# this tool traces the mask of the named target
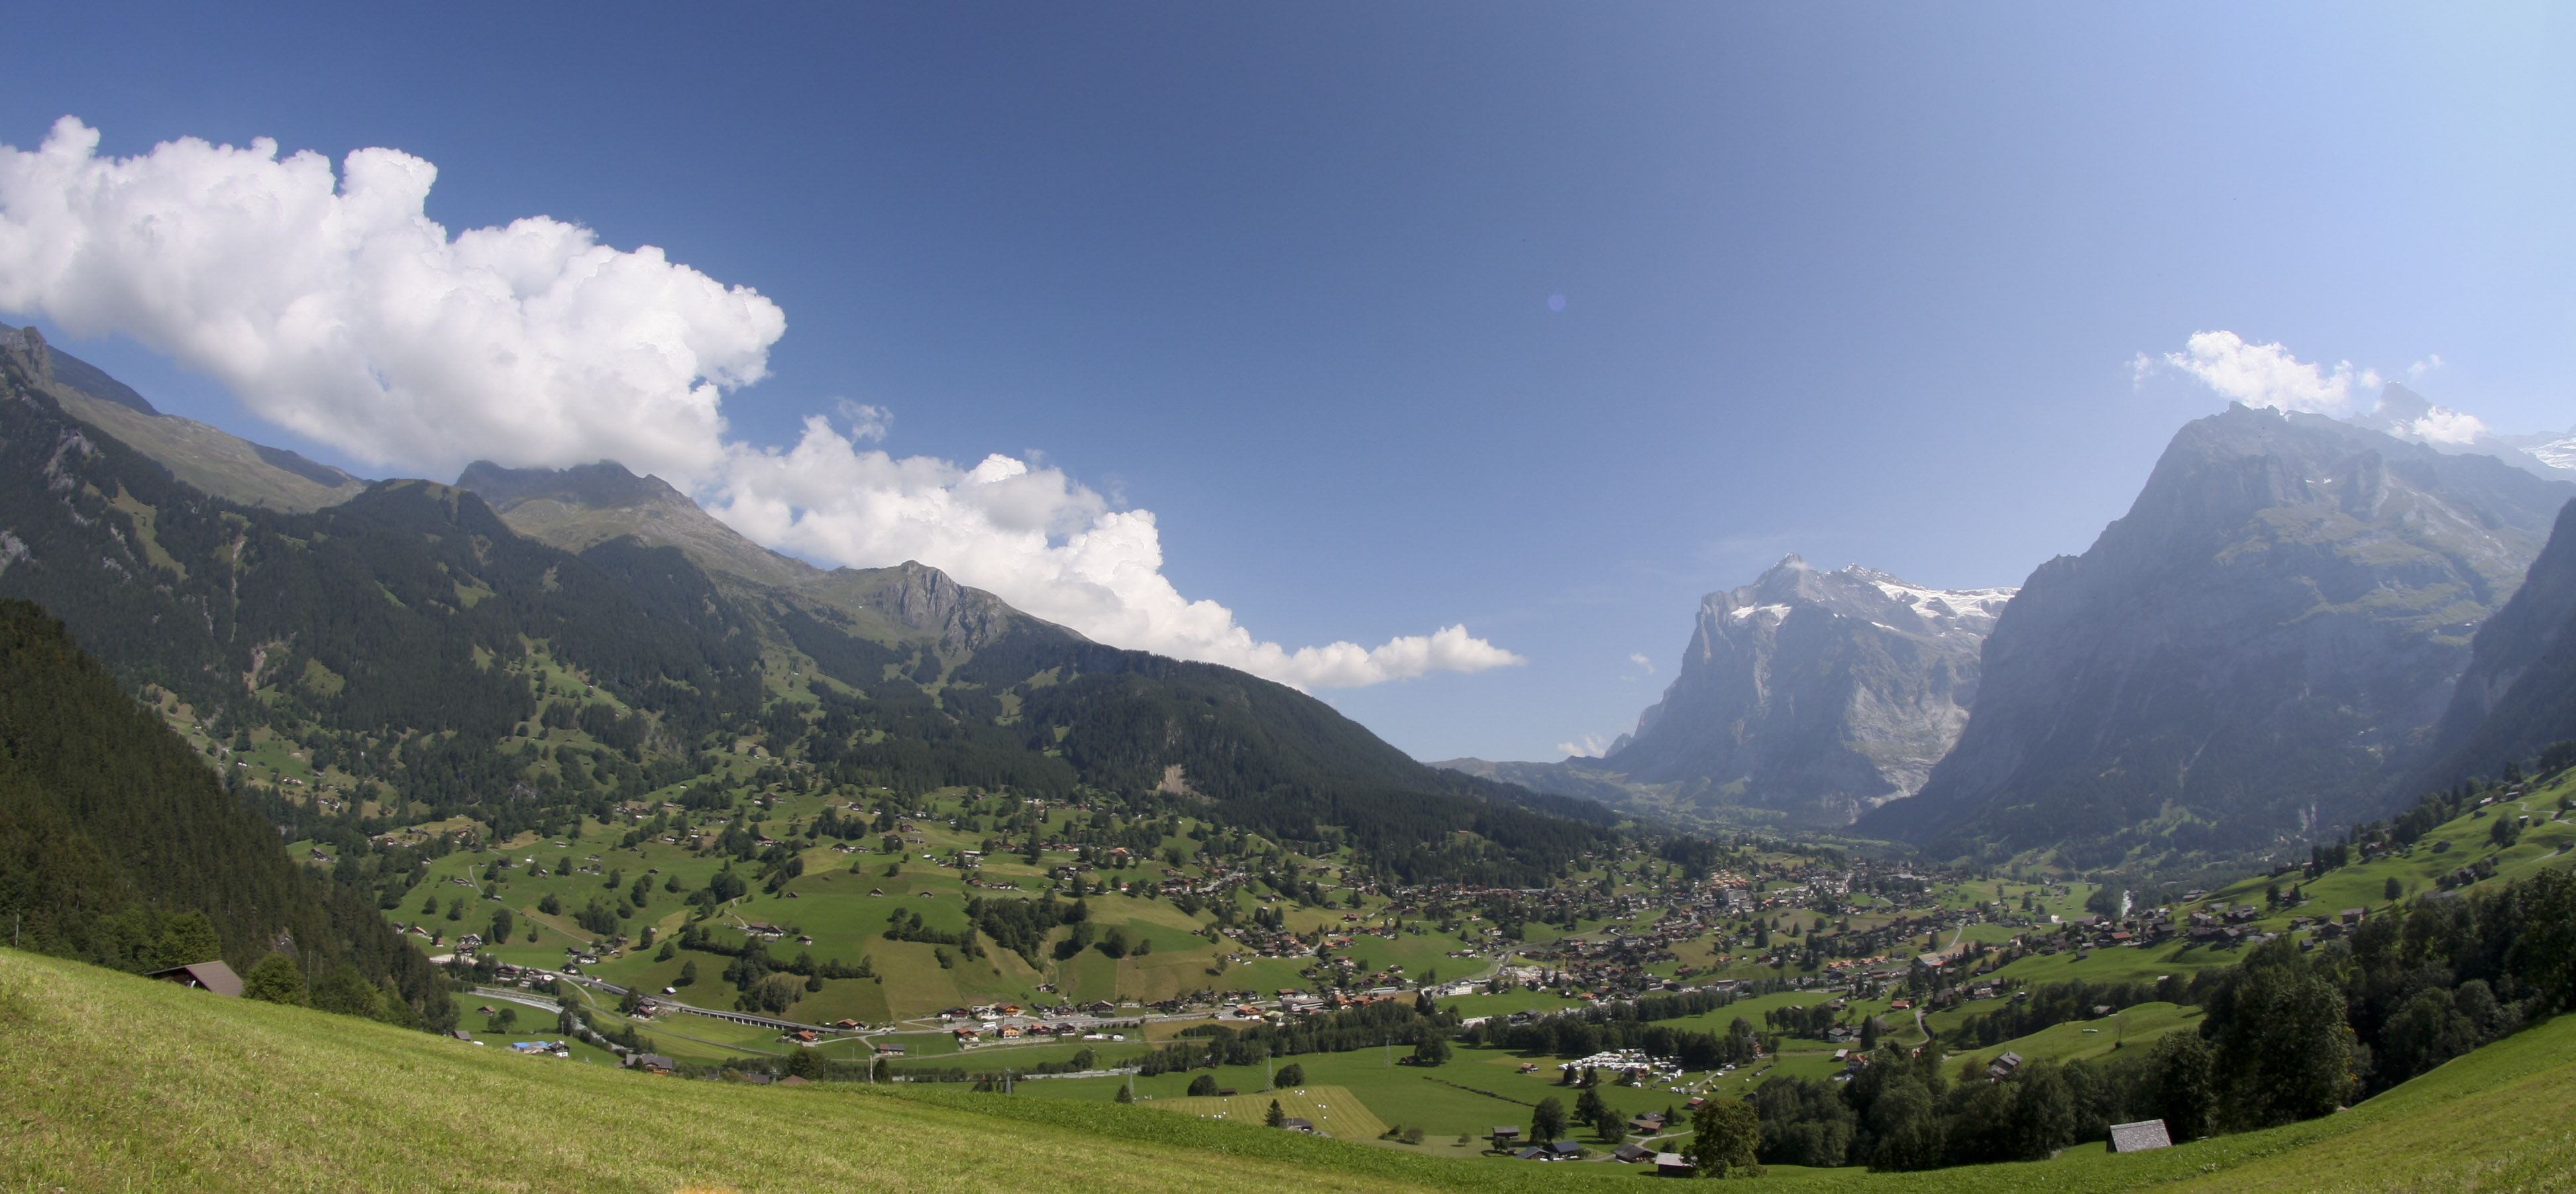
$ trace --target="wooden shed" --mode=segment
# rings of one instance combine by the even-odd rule
[[[243,991],[243,982],[223,961],[217,960],[196,963],[149,972],[146,977],[194,988],[207,990],[224,997],[240,997]]]

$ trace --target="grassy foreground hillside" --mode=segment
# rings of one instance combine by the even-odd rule
[[[671,1191],[697,1186],[752,1192],[873,1188],[997,1191],[1234,1189],[1244,1191],[1548,1190],[1650,1180],[1633,1167],[1441,1160],[1347,1141],[1318,1140],[1153,1109],[934,1090],[784,1089],[690,1082],[504,1053],[356,1020],[215,997],[59,960],[0,949],[0,1038],[11,1043],[0,1108],[0,1190],[500,1190]],[[2575,1186],[2576,1017],[2565,1017],[2457,1060],[2363,1105],[2322,1120],[2126,1157],[2080,1147],[2052,1161],[1900,1175],[1785,1170],[1753,1186],[1801,1191],[2436,1190],[2548,1190]]]
[[[9,1075],[0,1085],[0,1187],[12,1190],[500,1190],[669,1191],[697,1185],[763,1191],[877,1188],[894,1179],[909,1190],[1377,1191],[1416,1188],[1369,1175],[1285,1169],[1275,1160],[1171,1149],[1053,1126],[1001,1121],[956,1108],[859,1092],[784,1089],[683,1081],[510,1053],[286,1007],[233,1000],[13,951],[0,951],[0,1037],[11,1041]]]

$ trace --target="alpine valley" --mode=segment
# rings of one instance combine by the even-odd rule
[[[2576,493],[2538,441],[2513,462],[2351,423],[2236,408],[2183,428],[2128,515],[2018,587],[1938,590],[1859,566],[1823,571],[1794,556],[1702,604],[1676,679],[1603,759],[1422,765],[1302,692],[1229,669],[1100,645],[922,565],[825,570],[750,543],[667,483],[612,463],[373,482],[173,416],[29,330],[0,332],[0,982],[11,1078],[0,1082],[0,1183],[14,1189],[847,1189],[1556,1191],[1668,1173],[1757,1177],[1801,1190],[2345,1189],[2355,1173],[2437,1187],[2462,1139],[2491,1142],[2492,1189],[2541,1186],[2576,1164],[2563,1110],[2576,1072],[2576,624]]]

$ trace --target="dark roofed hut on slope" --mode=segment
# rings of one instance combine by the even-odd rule
[[[216,960],[189,964],[150,972],[145,977],[209,991],[224,997],[240,997],[243,990],[243,982],[223,961]]]
[[[2171,1142],[2164,1120],[2156,1119],[2109,1126],[2109,1151],[2113,1153],[2130,1153],[2170,1147]]]

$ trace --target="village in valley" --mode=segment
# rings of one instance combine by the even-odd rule
[[[1108,1100],[1459,1157],[1677,1165],[1695,1108],[1779,1077],[1843,1083],[1895,1050],[2006,1079],[2027,1060],[2097,1058],[2199,1025],[2181,993],[2190,976],[2284,935],[2312,948],[2414,893],[2530,870],[2576,843],[2557,798],[2512,793],[2526,833],[2497,850],[2482,811],[2403,846],[2363,840],[2332,868],[2287,866],[2214,890],[2119,891],[2020,864],[1970,872],[1763,834],[1622,836],[1539,888],[1391,882],[1335,840],[1277,841],[1211,822],[1171,793],[1093,793],[1053,800],[966,786],[907,795],[822,784],[809,767],[742,740],[710,772],[538,832],[493,841],[478,821],[393,824],[349,800],[358,787],[287,748],[245,743],[276,799],[341,813],[291,849],[317,869],[373,854],[383,915],[452,975],[467,1015],[455,1038],[540,1059],[742,1084],[935,1083],[1041,1098]],[[1662,1030],[1655,1048],[1587,1046],[1640,1021]]]

